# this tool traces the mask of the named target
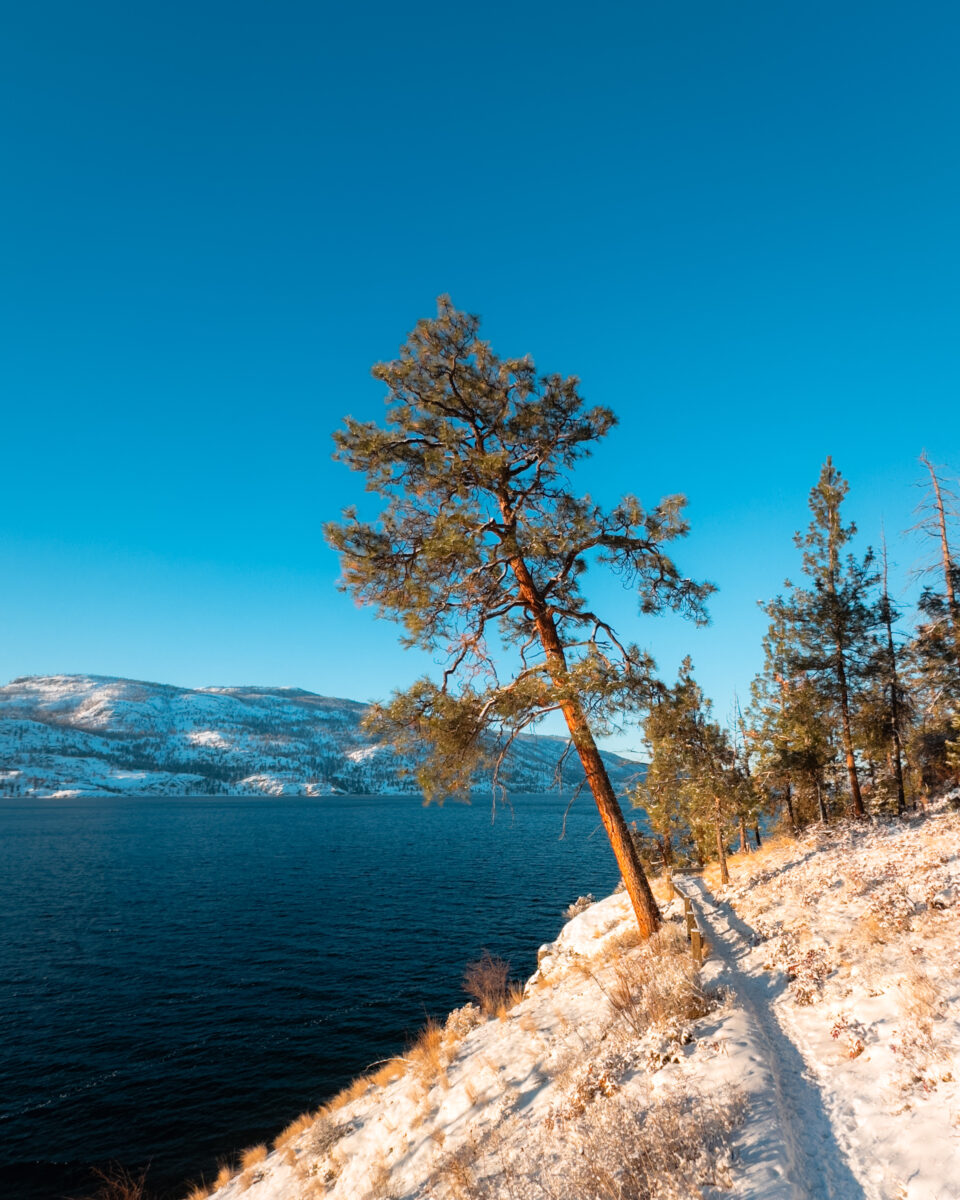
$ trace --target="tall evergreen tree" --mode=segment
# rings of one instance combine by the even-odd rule
[[[894,631],[899,612],[889,593],[887,548],[884,536],[882,554],[882,587],[878,605],[878,616],[881,634],[875,646],[873,661],[868,668],[868,685],[872,685],[872,692],[861,706],[860,727],[867,735],[860,740],[868,744],[872,740],[876,745],[876,755],[887,762],[886,776],[895,793],[897,814],[902,816],[906,806],[903,762],[905,736],[912,702],[902,679],[900,653]]]
[[[681,496],[668,497],[648,511],[631,495],[609,510],[572,491],[569,472],[616,423],[610,409],[585,406],[575,378],[537,374],[531,358],[501,359],[478,336],[478,318],[459,312],[443,296],[435,319],[420,321],[394,361],[377,365],[372,373],[388,387],[386,424],[349,419],[335,437],[337,458],[366,476],[366,486],[384,502],[378,520],[364,521],[353,508],[327,527],[327,537],[341,555],[344,587],[358,599],[403,624],[405,644],[442,652],[448,662],[439,682],[424,678],[377,710],[376,720],[403,745],[428,748],[430,758],[418,776],[427,797],[465,791],[492,735],[502,751],[517,734],[548,713],[561,711],[603,821],[643,935],[655,930],[660,916],[593,736],[628,712],[642,709],[654,686],[651,659],[635,645],[622,641],[608,622],[591,609],[582,587],[588,562],[604,564],[636,591],[642,613],[675,609],[702,623],[709,587],[681,577],[665,546],[687,532]],[[518,667],[507,683],[500,679],[503,656],[513,650]]]
[[[791,673],[803,673],[815,680],[823,697],[837,712],[853,811],[858,818],[865,815],[852,731],[852,718],[857,688],[873,655],[879,615],[872,593],[877,581],[872,549],[861,558],[848,553],[844,560],[842,552],[856,532],[855,523],[844,525],[840,509],[850,487],[828,457],[822,468],[817,485],[810,491],[809,504],[813,517],[806,534],[796,534],[796,543],[803,552],[803,569],[811,583],[807,589],[794,588],[791,596],[797,640],[789,655]]]
[[[729,883],[726,856],[726,843],[730,823],[744,808],[749,784],[737,763],[731,741],[726,732],[711,716],[711,705],[694,679],[690,658],[682,662],[676,685],[665,691],[651,708],[643,728],[651,756],[644,792],[658,794],[662,805],[666,802],[673,823],[679,828],[687,830],[695,843],[701,860],[711,856],[711,841],[720,865],[722,883]]]
[[[814,683],[791,664],[797,648],[796,608],[792,597],[778,596],[761,607],[771,620],[763,640],[764,667],[751,686],[752,701],[746,724],[746,737],[755,766],[755,775],[772,799],[777,798],[784,806],[791,829],[795,833],[809,820],[827,817],[824,795],[825,772],[836,756],[822,699]]]

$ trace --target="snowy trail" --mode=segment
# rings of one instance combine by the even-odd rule
[[[686,876],[677,887],[695,901],[702,930],[712,952],[704,971],[709,979],[734,991],[739,1011],[725,1021],[722,1036],[743,1069],[739,1080],[749,1099],[750,1111],[740,1152],[746,1195],[769,1200],[879,1200],[879,1194],[865,1189],[854,1176],[837,1141],[819,1089],[798,1050],[779,1024],[773,1005],[785,985],[781,976],[749,969],[744,961],[750,953],[752,932],[726,904],[717,901],[701,879]]]

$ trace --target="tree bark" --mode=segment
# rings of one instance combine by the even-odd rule
[[[740,853],[745,854],[749,853],[749,848],[745,818],[741,815],[739,819],[740,847]]]
[[[540,595],[523,557],[517,553],[510,561],[521,597],[529,610],[546,657],[548,671],[560,695],[560,706],[618,865],[636,917],[641,936],[647,939],[660,926],[660,912],[641,864],[636,849],[579,699],[570,692],[565,651],[548,605]]]
[[[754,835],[756,844],[756,848],[759,850],[761,847],[761,837],[759,825],[757,821],[754,826]]]
[[[671,899],[678,894],[674,885],[672,874],[672,868],[675,858],[673,851],[671,836],[667,834],[665,835],[658,835],[658,840],[660,844],[664,872],[668,885],[668,893]]]
[[[906,806],[902,762],[902,752],[899,701],[899,684],[897,668],[896,650],[892,630],[893,613],[888,591],[888,567],[885,539],[883,545],[883,595],[882,608],[887,637],[887,649],[890,695],[890,713],[894,766],[897,785],[897,816],[902,817]]]
[[[818,777],[815,782],[817,796],[818,808],[821,822],[825,827],[829,822],[828,815],[822,793],[822,788],[821,781]]]
[[[837,669],[837,678],[840,697],[843,745],[854,813],[857,818],[865,818],[866,812],[863,803],[854,753],[850,719],[848,690],[842,649],[838,648]]]
[[[788,779],[784,795],[784,800],[790,822],[794,836],[798,835],[799,831],[792,800],[792,784]]]
[[[719,798],[715,798],[715,821],[717,850],[720,867],[721,877],[721,884],[728,885],[730,881],[722,833],[721,805]]]

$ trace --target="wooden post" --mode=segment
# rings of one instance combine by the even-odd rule
[[[703,951],[701,934],[698,928],[694,927],[691,932],[691,946],[694,960],[698,967],[702,966],[703,960]]]

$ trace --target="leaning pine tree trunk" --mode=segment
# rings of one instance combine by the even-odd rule
[[[539,639],[543,647],[550,676],[561,696],[560,705],[611,846],[636,917],[641,936],[645,938],[655,933],[660,924],[660,913],[602,759],[581,704],[569,687],[566,656],[554,620],[544,599],[540,596],[525,561],[518,554],[511,564],[522,597],[532,614]]]
[[[660,925],[660,914],[612,785],[581,706],[575,700],[564,700],[562,710],[613,851],[635,913],[641,935],[648,938]]]

